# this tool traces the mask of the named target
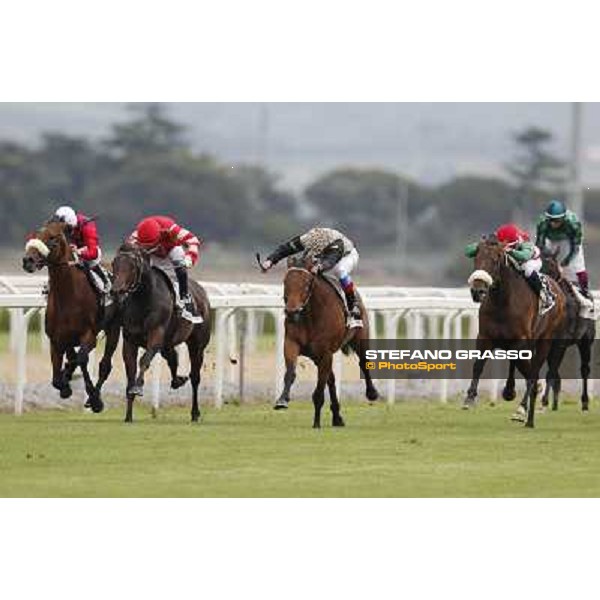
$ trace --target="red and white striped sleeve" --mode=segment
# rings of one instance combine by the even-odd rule
[[[196,264],[199,258],[199,251],[201,243],[199,239],[192,233],[186,229],[176,224],[173,224],[170,229],[171,232],[177,241],[177,244],[183,246],[185,249],[186,256],[190,258],[192,265]]]

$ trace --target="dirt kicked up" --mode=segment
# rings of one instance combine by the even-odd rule
[[[307,402],[292,404],[288,412],[274,412],[268,404],[204,410],[201,424],[191,425],[187,409],[167,409],[153,420],[146,408],[138,407],[136,423],[128,426],[122,422],[123,410],[112,409],[99,416],[76,411],[38,411],[19,416],[0,414],[0,496],[218,496],[246,497],[263,496],[401,496],[600,496],[600,413],[593,404],[589,414],[582,414],[574,401],[566,401],[558,412],[539,415],[535,431],[508,421],[513,404],[483,405],[465,414],[456,403],[442,405],[429,402],[400,403],[393,407],[348,402],[343,408],[346,428],[331,428],[328,412],[322,430],[311,430],[312,406]]]

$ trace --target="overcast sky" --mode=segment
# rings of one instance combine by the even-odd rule
[[[458,174],[502,175],[502,166],[515,154],[510,134],[532,124],[547,128],[556,135],[555,152],[566,157],[569,151],[570,105],[555,103],[320,103],[174,103],[168,105],[172,115],[190,127],[190,140],[195,148],[216,154],[220,159],[232,163],[256,160],[266,161],[271,169],[281,174],[284,182],[291,187],[299,188],[325,170],[339,165],[378,166],[394,169],[428,183],[438,183]],[[127,117],[125,105],[116,103],[5,103],[0,105],[0,138],[33,142],[41,131],[51,130],[100,137],[106,134],[109,124]],[[600,104],[586,103],[583,108],[583,183],[589,185],[600,185]]]

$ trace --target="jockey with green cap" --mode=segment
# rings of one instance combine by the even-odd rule
[[[586,298],[590,298],[588,273],[585,266],[584,254],[582,245],[583,239],[582,224],[572,211],[568,210],[563,202],[558,200],[552,200],[544,213],[537,222],[536,245],[541,248],[545,248],[554,253],[562,268],[565,278],[569,281],[577,284]]]

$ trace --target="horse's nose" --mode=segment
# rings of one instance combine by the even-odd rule
[[[294,323],[298,323],[300,321],[301,315],[301,309],[286,309],[285,312],[286,315],[289,320]]]
[[[23,269],[27,272],[32,273],[35,269],[35,267],[34,262],[32,258],[27,256],[23,258],[22,263]]]

